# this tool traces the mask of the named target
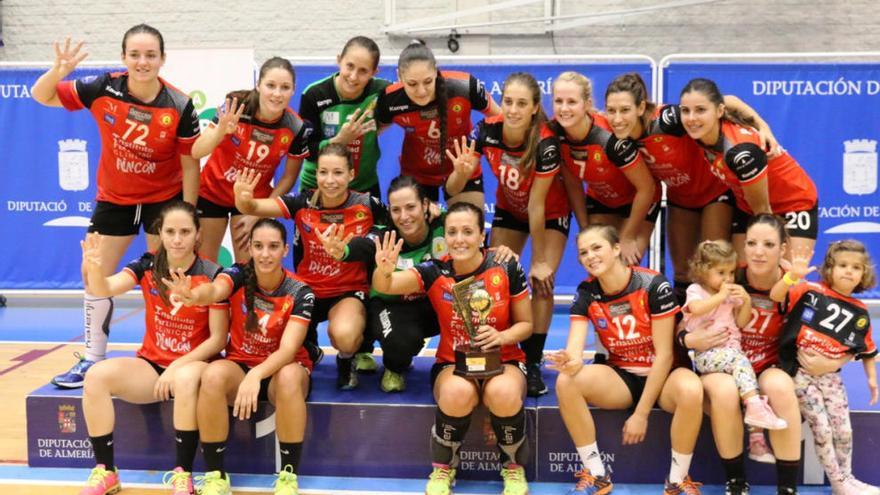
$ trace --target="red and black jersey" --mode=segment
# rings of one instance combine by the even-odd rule
[[[768,290],[760,290],[750,285],[744,267],[738,267],[735,276],[735,283],[741,285],[749,293],[751,300],[751,317],[747,325],[741,329],[741,342],[742,350],[751,363],[756,374],[760,374],[764,370],[778,364],[780,341],[784,316],[782,305],[770,299]]]
[[[700,146],[686,134],[681,124],[680,111],[678,105],[667,105],[657,110],[644,135],[637,140],[642,157],[654,177],[667,185],[666,192],[669,203],[686,208],[702,208],[730,188],[712,173]]]
[[[490,250],[484,256],[484,260],[478,269],[472,273],[458,275],[454,272],[451,259],[426,261],[411,268],[418,277],[421,291],[426,293],[436,312],[441,326],[440,340],[436,354],[436,362],[450,363],[455,361],[454,346],[456,342],[469,342],[468,333],[461,316],[454,310],[452,288],[454,284],[471,276],[475,278],[473,289],[483,288],[490,294],[493,304],[485,323],[500,331],[507,331],[514,323],[512,313],[512,303],[528,297],[529,293],[523,268],[515,259],[502,263],[496,260]],[[525,362],[525,355],[516,343],[501,347],[501,362],[516,361]],[[478,319],[474,318],[473,323],[478,325]]]
[[[131,276],[140,285],[144,301],[146,326],[141,349],[137,350],[137,355],[166,368],[171,362],[193,350],[210,336],[209,319],[209,309],[226,309],[226,302],[207,306],[185,306],[180,303],[167,305],[162,299],[157,289],[157,282],[153,278],[154,253],[147,252],[124,267],[123,271]],[[185,273],[191,278],[193,288],[205,283],[210,283],[222,268],[209,260],[198,257]]]
[[[121,72],[87,77],[82,79],[58,82],[56,88],[59,99],[67,110],[89,109],[97,123],[102,145],[97,178],[97,200],[122,205],[163,202],[179,194],[182,189],[182,172],[180,155],[189,155],[193,144],[199,134],[199,118],[189,97],[160,78],[162,89],[151,103],[141,102],[128,92],[128,72]]]
[[[285,270],[284,277],[278,287],[267,293],[257,285],[255,292],[254,305],[259,329],[251,331],[244,329],[247,316],[245,274],[241,264],[236,264],[220,272],[218,279],[230,285],[232,292],[229,301],[231,311],[230,338],[226,348],[226,359],[253,367],[262,363],[267,357],[278,349],[287,324],[292,319],[300,322],[307,327],[311,319],[315,296],[307,285]],[[313,366],[305,347],[301,346],[294,359],[311,371]]]
[[[758,132],[752,128],[739,125],[726,119],[721,119],[721,133],[715,145],[710,147],[700,144],[711,171],[733,191],[738,208],[750,214],[754,213],[745,198],[743,187],[766,176],[770,204],[772,211],[778,214],[795,211],[804,211],[812,209],[817,203],[817,192],[814,184],[810,178],[794,159],[786,152],[768,161],[768,157],[762,148]]]
[[[496,202],[498,207],[509,212],[520,221],[528,221],[528,204],[532,183],[536,177],[552,177],[553,181],[545,202],[545,216],[546,220],[569,216],[570,210],[567,197],[559,171],[560,163],[559,142],[553,132],[546,124],[542,124],[540,138],[535,155],[535,161],[525,170],[520,165],[520,160],[525,150],[525,144],[515,148],[509,147],[502,142],[503,116],[499,115],[482,120],[474,130],[476,144],[474,152],[485,156],[494,174],[498,179],[498,186],[496,192]]]
[[[307,191],[297,195],[287,195],[276,198],[285,218],[294,220],[296,228],[294,243],[294,264],[298,276],[309,285],[318,298],[332,297],[353,291],[367,291],[369,287],[366,262],[360,261],[338,261],[325,252],[317,232],[324,232],[333,224],[344,225],[346,234],[352,233],[356,236],[364,236],[375,226],[388,225],[388,211],[381,202],[367,193],[350,191],[348,197],[342,205],[332,208],[311,205],[309,201],[314,191]]]
[[[654,361],[655,353],[653,338],[652,320],[674,316],[680,310],[668,281],[661,273],[633,265],[630,280],[625,289],[616,294],[606,296],[595,276],[580,283],[570,310],[570,319],[575,320],[588,320],[592,323],[599,341],[608,353],[606,360],[608,365],[615,366],[641,376],[647,376]]]
[[[610,127],[605,117],[600,114],[592,114],[592,124],[585,138],[580,141],[575,141],[568,137],[563,127],[553,120],[550,127],[556,131],[561,147],[561,155],[566,167],[576,176],[587,184],[587,195],[604,205],[613,208],[631,204],[635,196],[636,189],[623,172],[639,163],[641,159],[636,142],[630,139],[619,139],[610,131]],[[655,199],[659,201],[659,188]]]
[[[445,153],[449,143],[469,134],[472,128],[471,111],[475,110],[487,113],[491,107],[491,96],[487,95],[484,87],[473,75],[455,71],[440,71],[445,82],[447,99],[446,110],[447,141],[441,149],[440,142],[441,135],[440,118],[436,100],[424,106],[415,104],[406,94],[403,84],[399,82],[389,86],[380,94],[375,111],[376,120],[383,125],[394,123],[402,127],[405,131],[400,159],[401,174],[413,176],[421,185],[442,186],[454,168]],[[478,167],[475,178],[482,173]]]
[[[823,283],[807,283],[790,288],[783,305],[786,314],[783,327],[779,355],[782,368],[793,375],[798,368],[797,353],[798,348],[808,348],[824,356],[835,359],[851,353],[858,359],[873,357],[877,355],[877,348],[872,338],[871,331],[870,315],[865,305],[857,299],[840,294]]]
[[[254,198],[267,198],[272,190],[271,182],[277,168],[286,155],[289,159],[301,159],[309,156],[308,139],[313,127],[288,108],[276,122],[268,123],[259,121],[256,117],[242,116],[234,133],[224,137],[219,145],[211,154],[202,171],[199,195],[216,204],[227,207],[234,207],[233,183],[237,172],[245,168],[254,169],[262,175],[254,190]]]

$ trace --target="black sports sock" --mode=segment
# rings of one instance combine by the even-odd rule
[[[777,458],[776,462],[777,480],[777,486],[779,489],[786,488],[791,489],[794,494],[796,490],[800,464],[800,460],[782,460]]]
[[[533,364],[540,363],[543,357],[543,352],[547,335],[548,334],[542,334],[534,333],[520,344],[521,349],[525,352],[527,364]]]
[[[216,442],[206,442],[202,441],[202,450],[206,465],[206,472],[220,471],[221,475],[225,476],[224,463],[224,455],[226,447],[226,441]]]
[[[96,464],[103,464],[107,470],[111,470],[115,469],[114,459],[113,438],[113,434],[112,432],[106,435],[95,437],[90,437],[90,439],[95,455]]]
[[[176,448],[176,465],[188,472],[192,473],[192,466],[195,457],[199,439],[198,430],[175,430]]]
[[[524,465],[528,462],[529,448],[526,436],[526,419],[524,408],[521,408],[519,412],[510,417],[499,417],[490,413],[490,421],[496,436],[498,447],[502,455],[502,464],[506,466],[511,463]]]
[[[745,480],[744,455],[742,454],[737,456],[729,459],[721,458],[725,473],[726,480]]]
[[[281,458],[281,468],[284,469],[289,465],[295,474],[298,470],[298,467],[301,457],[303,442],[289,443],[279,441],[279,446]]]
[[[438,407],[435,416],[435,423],[432,429],[431,441],[432,459],[432,463],[448,465],[454,468],[458,466],[458,450],[469,428],[471,420],[471,415],[460,417],[454,417],[446,415]]]

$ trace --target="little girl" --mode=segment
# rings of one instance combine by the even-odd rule
[[[839,370],[815,375],[799,365],[798,351],[811,351],[841,362],[841,366],[851,358],[862,359],[871,396],[870,405],[877,403],[878,389],[875,362],[877,349],[872,339],[869,313],[863,303],[850,295],[874,287],[876,279],[874,267],[863,244],[853,240],[833,242],[827,250],[820,272],[821,282],[799,284],[803,277],[817,268],[808,266],[813,253],[792,253],[792,269],[771,289],[770,298],[783,303],[786,315],[781,338],[779,355],[781,366],[794,376],[795,388],[802,414],[809,424],[814,437],[816,451],[830,481],[834,495],[880,495],[880,489],[855,479],[852,474],[852,455],[853,437],[847,396]]]
[[[733,376],[745,407],[744,422],[751,426],[769,429],[786,429],[787,422],[775,414],[768,404],[766,397],[759,395],[756,375],[748,359],[742,350],[740,327],[747,325],[751,317],[751,299],[748,293],[742,286],[733,283],[736,266],[736,253],[730,243],[721,240],[700,242],[690,262],[690,278],[695,282],[688,287],[686,302],[683,309],[685,330],[691,331],[704,326],[706,322],[710,322],[709,330],[726,329],[729,336],[723,345],[695,353],[695,364],[700,373],[726,373]]]

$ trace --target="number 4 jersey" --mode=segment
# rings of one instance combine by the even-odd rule
[[[877,349],[871,336],[871,327],[869,314],[865,306],[861,301],[838,293],[824,284],[804,283],[789,290],[783,306],[787,314],[784,322],[779,354],[781,364],[783,369],[793,375],[798,368],[797,351],[800,348],[810,349],[824,356],[834,359],[842,357],[847,353],[854,354],[858,359],[872,357],[877,354]]]

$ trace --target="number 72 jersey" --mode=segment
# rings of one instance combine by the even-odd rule
[[[829,358],[839,358],[848,353],[853,354],[858,358],[868,358],[877,354],[877,348],[872,339],[869,313],[861,301],[838,293],[824,284],[806,283],[790,289],[783,307],[787,313],[783,326],[783,331],[780,346],[780,362],[785,370],[793,374],[797,368],[797,350],[801,348],[810,349]]]

